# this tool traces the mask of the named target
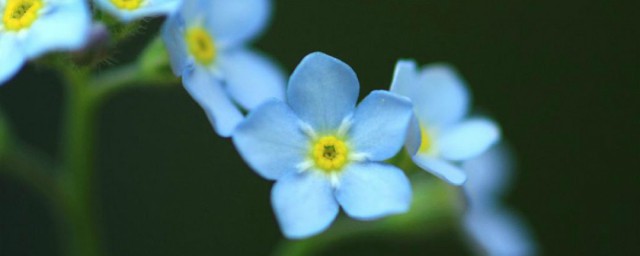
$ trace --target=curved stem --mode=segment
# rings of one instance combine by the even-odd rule
[[[63,171],[59,181],[67,202],[65,206],[65,211],[70,229],[70,242],[68,250],[70,255],[85,256],[96,256],[101,255],[98,232],[94,219],[94,205],[92,183],[93,185],[93,146],[94,142],[93,129],[93,119],[94,107],[89,89],[86,83],[88,72],[83,70],[65,70],[65,77],[67,81],[67,103],[63,154],[64,154]]]
[[[120,91],[127,88],[142,87],[153,85],[166,85],[173,84],[178,82],[177,78],[171,74],[168,76],[164,74],[149,74],[140,68],[139,63],[136,62],[118,67],[101,73],[92,78],[88,83],[91,88],[91,94],[94,99],[96,105],[97,105],[109,97]]]
[[[3,168],[0,168],[0,173],[5,173],[31,186],[41,194],[53,201],[61,202],[61,192],[56,182],[50,160],[40,152],[22,143],[14,143],[9,151],[0,158],[0,163]]]

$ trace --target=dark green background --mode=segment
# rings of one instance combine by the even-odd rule
[[[505,136],[516,151],[520,169],[507,201],[527,218],[544,255],[620,255],[638,253],[638,153],[640,142],[638,134],[640,70],[638,5],[616,1],[402,1],[327,0],[323,1],[277,1],[271,26],[255,45],[276,59],[290,72],[307,53],[320,50],[351,64],[358,74],[364,91],[388,88],[397,58],[413,58],[422,64],[439,61],[451,62],[460,70],[473,92],[474,105],[494,116],[501,124]],[[98,118],[97,192],[105,242],[111,255],[265,255],[281,240],[269,203],[270,184],[250,171],[235,152],[230,142],[215,135],[202,112],[180,86],[167,89],[138,89],[119,94],[105,105]],[[17,134],[24,140],[56,156],[64,91],[53,73],[28,67],[0,90],[0,106],[9,117]],[[49,206],[27,187],[0,175],[0,255],[56,255],[60,245]],[[437,237],[387,240],[363,240],[331,249],[332,253],[440,255],[467,254],[469,249],[455,230]],[[119,49],[115,59],[120,62],[130,61],[126,54],[141,48],[146,36],[157,32],[157,21],[151,21],[142,35],[126,44],[129,49]]]

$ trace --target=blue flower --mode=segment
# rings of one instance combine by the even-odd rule
[[[383,91],[374,91],[356,107],[359,89],[359,83],[355,73],[347,64],[322,53],[313,53],[304,58],[291,76],[287,90],[287,103],[277,100],[270,101],[253,110],[234,133],[233,142],[244,159],[258,174],[267,179],[276,181],[271,193],[271,202],[282,231],[286,237],[296,239],[303,238],[322,232],[334,221],[341,206],[350,217],[361,220],[370,220],[393,214],[406,212],[409,208],[411,199],[411,189],[409,181],[399,168],[379,162],[393,157],[402,147],[412,113],[412,106],[408,99]]]
[[[453,162],[469,159],[482,153],[499,140],[500,134],[498,126],[491,120],[479,117],[465,118],[468,112],[469,96],[465,84],[451,67],[444,65],[430,65],[421,70],[417,69],[415,62],[403,60],[397,63],[391,88],[392,92],[409,97],[413,103],[417,120],[413,120],[407,142],[407,148],[413,156],[413,160],[417,165],[454,185],[460,185],[464,183],[467,175]]]
[[[535,245],[530,233],[518,215],[505,208],[500,201],[506,189],[513,170],[513,162],[510,153],[504,145],[500,144],[493,147],[478,157],[465,161],[462,166],[468,176],[468,180],[463,186],[470,204],[464,218],[464,228],[470,236],[488,255],[503,256],[522,256],[535,254]]]
[[[244,46],[261,31],[266,24],[270,10],[270,2],[266,0],[223,0],[195,1],[185,1],[180,10],[170,17],[163,27],[162,36],[171,58],[172,69],[177,76],[182,76],[183,83],[188,92],[204,109],[218,134],[225,137],[230,136],[237,125],[244,117],[238,106],[250,110],[271,98],[283,99],[286,80],[280,69],[268,58]]]
[[[101,8],[125,22],[129,22],[133,20],[151,16],[158,16],[173,13],[178,7],[182,0],[94,0],[95,3]]]
[[[40,56],[49,51],[62,50],[75,50],[83,47],[88,38],[90,29],[90,16],[86,1],[80,0],[0,0],[0,60],[0,85],[8,80],[19,71],[26,61]]]

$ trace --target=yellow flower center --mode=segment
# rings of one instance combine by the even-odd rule
[[[3,21],[4,25],[7,30],[16,31],[30,27],[33,22],[38,18],[38,12],[43,6],[42,0],[7,0],[5,8],[3,17]]]
[[[212,37],[204,28],[200,27],[194,27],[187,30],[185,38],[186,43],[188,49],[191,54],[200,64],[207,65],[211,63],[215,60],[217,54],[215,45],[214,41]]]
[[[118,9],[129,10],[129,11],[138,9],[142,4],[142,2],[145,0],[111,0],[111,3],[117,7]]]
[[[348,147],[344,141],[334,136],[324,136],[315,141],[312,148],[312,157],[314,161],[316,167],[324,171],[329,172],[333,172],[338,171],[347,163],[348,159]]]
[[[427,131],[424,127],[425,126],[420,125],[421,137],[421,143],[418,151],[423,153],[431,151],[433,145],[432,144],[432,140],[429,133]]]

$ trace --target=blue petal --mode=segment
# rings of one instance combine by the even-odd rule
[[[494,205],[495,203],[505,191],[513,172],[513,162],[511,153],[504,144],[498,144],[479,156],[466,161],[461,165],[468,177],[468,181],[464,184],[464,189],[473,208],[478,207],[482,207],[482,205]]]
[[[399,60],[396,64],[390,91],[394,93],[408,97],[413,100],[409,95],[413,95],[415,92],[416,84],[418,80],[417,65],[413,60]],[[410,122],[405,146],[410,155],[417,153],[422,142],[421,136],[420,123],[415,115]]]
[[[485,250],[487,255],[506,256],[520,256],[535,255],[535,244],[529,232],[519,217],[505,210],[500,209],[496,210],[483,212],[473,211],[467,214],[464,219],[467,232],[471,235],[481,248]]]
[[[128,22],[146,17],[157,16],[168,14],[170,14],[175,11],[179,6],[182,0],[148,0],[143,2],[143,6],[141,6],[137,9],[133,10],[124,10],[114,6],[111,0],[94,0],[102,10],[103,9],[115,16],[122,21]],[[185,0],[186,3],[190,1]]]
[[[409,210],[412,196],[411,187],[408,179],[402,171],[394,166],[377,163],[358,163],[347,166],[340,179],[336,195],[337,200],[348,215],[354,218],[364,220],[371,220],[393,214],[403,213]]]
[[[474,119],[468,120],[447,129],[442,135],[437,138],[438,149],[443,158],[451,160],[465,160],[479,155],[484,152],[498,141],[500,137],[500,131],[498,127],[493,121],[482,118],[476,118]]]
[[[392,92],[409,97],[413,102],[417,116],[420,122],[429,126],[435,126],[439,127],[446,126],[457,122],[467,114],[469,102],[469,96],[465,83],[458,75],[454,68],[444,64],[435,64],[426,66],[423,70],[418,71],[415,63],[411,61],[399,61],[396,67],[391,88]]]
[[[359,83],[355,73],[346,63],[320,52],[316,52],[306,56],[294,71],[290,79],[287,91],[287,99],[289,104],[302,120],[308,123],[314,128],[321,132],[333,132],[339,127],[344,118],[350,115],[354,110],[358,95],[359,89]]]
[[[418,86],[416,85],[418,80],[417,65],[414,60],[399,60],[396,64],[394,71],[392,82],[390,89],[392,92],[409,97],[409,95],[414,94],[416,89]]]
[[[274,211],[282,231],[287,238],[294,239],[302,239],[319,233],[327,229],[336,217],[339,211],[338,204],[333,195],[333,190],[328,180],[324,177],[319,176],[315,173],[311,172],[300,173],[296,172],[291,172],[277,181],[272,189],[271,198]]]
[[[193,66],[193,60],[187,51],[186,44],[184,40],[185,26],[183,17],[179,15],[171,15],[162,27],[161,35],[168,54],[169,54],[171,67],[173,72],[176,76],[182,76],[183,71]]]
[[[424,154],[418,153],[417,155],[413,156],[413,160],[418,166],[427,171],[446,181],[451,184],[456,185],[462,185],[466,180],[466,174],[458,167],[454,165],[443,160],[431,157]]]
[[[276,98],[274,99],[284,100],[284,93],[286,82],[285,75],[275,62],[263,55],[253,51],[245,49],[240,49],[223,54],[220,58],[219,63],[227,84],[227,89],[229,93],[234,100],[246,109],[252,109],[269,99]]]
[[[350,142],[356,152],[366,154],[371,161],[383,161],[392,157],[402,148],[406,138],[409,123],[413,114],[411,101],[404,97],[394,95],[386,91],[374,91],[365,98],[360,104],[355,112],[352,127],[350,131]]]
[[[271,11],[271,2],[268,0],[211,0],[201,8],[208,11],[205,16],[207,25],[209,29],[213,34],[216,39],[230,45],[240,44],[256,37],[264,28],[268,23]]]
[[[405,147],[409,155],[415,155],[418,151],[421,145],[422,141],[422,136],[420,128],[419,123],[415,115],[412,115],[411,119],[407,133],[407,135],[405,143]]]
[[[297,166],[305,161],[308,150],[309,138],[299,129],[298,125],[299,121],[295,115],[284,102],[274,100],[267,102],[253,110],[248,116],[244,122],[240,124],[233,135],[233,141],[237,149],[248,164],[259,174],[267,179],[277,179],[286,173],[298,171]]]
[[[206,69],[196,67],[195,69],[187,71],[183,76],[183,84],[193,98],[205,111],[216,132],[221,136],[225,137],[229,137],[237,126],[243,119],[243,115],[231,101],[222,87],[220,82],[213,77]]]
[[[24,65],[25,61],[25,57],[18,44],[15,38],[11,36],[0,33],[0,58],[2,61],[0,64],[0,86],[12,78],[20,69]]]
[[[25,38],[22,43],[23,50],[28,59],[37,57],[47,52],[57,50],[77,50],[83,47],[87,43],[90,34],[91,22],[89,10],[85,1],[79,0],[61,2],[57,4],[52,2],[50,6],[44,7],[49,9],[41,14],[28,30]]]

